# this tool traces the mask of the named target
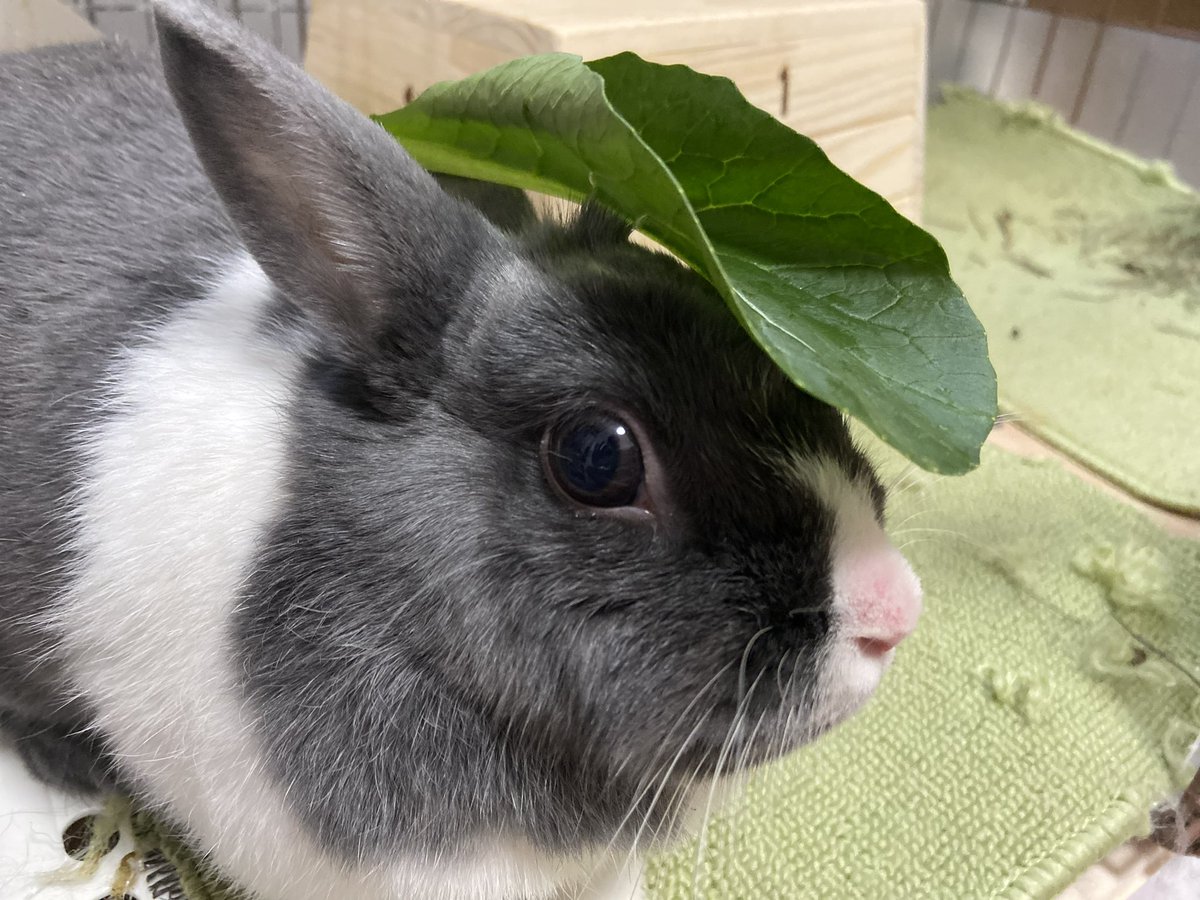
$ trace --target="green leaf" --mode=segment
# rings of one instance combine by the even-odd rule
[[[486,180],[578,200],[594,196],[685,261],[714,285],[747,331],[800,387],[856,417],[911,460],[932,471],[957,474],[973,468],[996,414],[996,386],[983,330],[950,276],[945,255],[934,238],[901,216],[886,201],[836,168],[815,144],[748,103],[731,82],[677,66],[660,66],[627,53],[587,63],[563,53],[514,60],[459,82],[434,85],[407,107],[377,118],[421,164],[435,171]]]

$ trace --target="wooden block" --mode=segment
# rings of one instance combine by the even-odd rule
[[[515,57],[549,51],[573,52],[589,60],[629,49],[655,62],[687,64],[698,70],[731,78],[751,101],[820,143],[838,165],[912,214],[919,206],[922,185],[925,76],[925,7],[922,0],[745,0],[736,4],[683,0],[615,0],[599,4],[570,0],[313,0],[307,63],[310,72],[363,111],[377,113],[395,108],[436,81],[457,79]]]
[[[100,39],[100,33],[72,8],[57,0],[0,0],[0,52],[14,52],[47,45],[87,41]]]
[[[913,182],[913,170],[923,170],[923,119],[914,115],[898,119],[892,119],[827,135],[820,143],[833,162],[888,198],[901,212],[915,220],[919,219],[922,184]]]
[[[1158,26],[1168,31],[1194,37],[1200,35],[1200,5],[1196,4],[1194,0],[1169,0],[1164,9]]]
[[[1044,9],[1059,15],[1081,18],[1193,37],[1200,36],[1200,4],[1193,0],[1104,0],[1028,0],[1028,6]]]

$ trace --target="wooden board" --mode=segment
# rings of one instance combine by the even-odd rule
[[[101,37],[100,33],[72,8],[58,0],[0,0],[0,52],[14,52],[47,45],[97,40]]]
[[[666,0],[650,4],[633,0],[596,4],[567,0],[472,0],[468,3],[437,0],[314,0],[307,69],[358,108],[373,114],[393,109],[436,81],[457,79],[511,58],[539,52],[568,51],[592,59],[629,49],[657,62],[678,63],[733,79],[749,100],[819,142],[839,166],[885,196],[912,218],[919,215],[923,162],[925,7],[921,0],[749,0],[735,4],[706,0]]]
[[[1072,17],[1093,19],[1114,24],[1183,35],[1200,36],[1200,4],[1193,0],[1029,0],[1029,6]]]

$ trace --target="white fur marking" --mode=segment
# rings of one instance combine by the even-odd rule
[[[856,638],[871,638],[901,631],[911,631],[921,610],[920,585],[915,573],[891,543],[878,522],[868,485],[851,480],[842,466],[832,459],[807,457],[794,460],[791,466],[797,477],[834,514],[835,530],[831,553],[835,631],[822,684],[824,701],[816,716],[831,723],[843,720],[863,705],[875,691],[895,651],[878,656],[866,656],[856,644]],[[881,578],[890,583],[882,590],[872,591],[861,584]],[[878,597],[862,596],[878,592]]]
[[[566,879],[579,880],[583,865],[558,860],[500,839],[464,859],[398,859],[385,866],[352,870],[318,848],[284,804],[282,788],[271,781],[232,672],[227,630],[257,542],[282,505],[288,405],[294,393],[300,356],[258,330],[271,285],[257,265],[244,258],[210,294],[121,356],[111,374],[114,386],[111,414],[86,440],[87,482],[78,499],[80,571],[56,616],[79,691],[97,710],[99,724],[121,759],[236,879],[270,900],[329,900],[351,896],[365,900],[492,900],[501,896],[550,897]]]
[[[835,592],[834,605],[839,617],[849,622],[862,618],[863,612],[853,608],[855,599],[849,589],[857,572],[863,565],[885,560],[887,573],[895,583],[889,586],[903,608],[897,611],[902,625],[913,626],[920,609],[920,586],[913,571],[894,548],[877,520],[871,495],[866,485],[852,481],[836,461],[826,458],[807,460],[796,466],[802,480],[835,516],[835,532],[832,548],[832,568]]]

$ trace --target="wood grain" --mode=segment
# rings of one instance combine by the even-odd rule
[[[0,52],[15,52],[48,45],[96,40],[102,35],[71,7],[58,0],[0,0]]]
[[[629,0],[594,5],[573,0],[314,0],[307,65],[310,72],[364,112],[377,113],[393,109],[436,81],[459,78],[524,54],[561,50],[594,59],[628,49],[661,63],[683,63],[699,70],[731,78],[751,102],[818,141],[836,163],[914,217],[919,211],[923,165],[925,8],[921,0],[749,0],[735,4],[705,0],[665,0],[653,3]]]
[[[1029,0],[1028,6],[1043,9],[1056,14],[1187,36],[1200,36],[1200,4],[1193,0]]]
[[[1020,427],[1019,423],[1010,421],[997,425],[989,437],[989,443],[1026,457],[1036,459],[1054,459],[1067,471],[1113,496],[1137,508],[1166,531],[1177,536],[1200,540],[1200,520],[1170,512],[1141,501],[1086,467]]]

